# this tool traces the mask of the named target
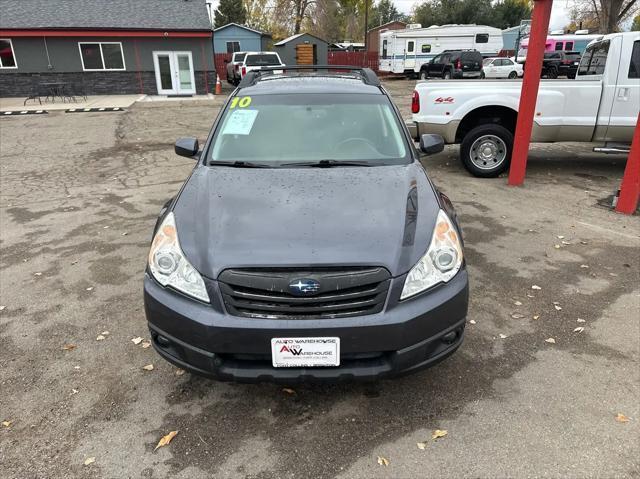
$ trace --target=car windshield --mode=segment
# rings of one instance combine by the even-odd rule
[[[258,54],[256,55],[247,55],[246,62],[246,66],[259,66],[280,65],[281,63],[277,55],[273,54]]]
[[[410,163],[411,159],[402,131],[402,127],[388,98],[379,94],[331,94],[277,94],[234,97],[229,103],[218,123],[209,150],[209,164],[214,165],[218,162],[250,162],[252,166],[260,165],[276,167],[291,163],[302,166],[323,161],[325,165],[351,161],[365,162],[373,166]]]
[[[235,53],[234,56],[233,61],[236,62],[242,62],[246,56],[248,54],[244,53]]]

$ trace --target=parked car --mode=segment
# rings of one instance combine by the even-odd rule
[[[398,110],[372,70],[354,67],[335,75],[326,72],[331,66],[288,67],[285,75],[266,71],[248,72],[220,112],[202,149],[194,137],[177,140],[175,153],[195,159],[195,167],[177,196],[164,206],[157,221],[144,278],[145,310],[154,347],[165,360],[196,373],[224,380],[249,381],[370,380],[412,372],[437,363],[454,352],[462,342],[468,303],[468,279],[460,230],[450,201],[433,186],[419,160],[419,155]],[[424,155],[443,151],[443,139],[436,135],[424,135],[419,144]]]
[[[568,52],[558,51],[544,54],[541,76],[549,78],[556,78],[560,76],[564,76],[570,78],[575,78],[578,67],[580,62],[581,54],[580,52]]]
[[[240,66],[248,52],[234,52],[230,61],[228,61],[226,66],[227,82],[235,86],[238,84],[241,78],[240,71]]]
[[[598,147],[593,151],[623,153],[628,152],[636,124],[640,107],[640,31],[605,35],[601,40],[590,43],[582,56],[575,79],[564,81],[541,80],[531,138],[531,142],[605,142],[604,147]],[[436,82],[418,82],[414,90],[412,103],[413,121],[412,130],[416,138],[425,133],[441,134],[447,143],[461,143],[460,157],[465,167],[476,176],[493,177],[508,169],[511,156],[522,85],[522,81],[478,82]]]
[[[505,78],[514,79],[523,76],[524,72],[522,65],[515,62],[508,58],[488,58],[483,60],[483,67],[481,77],[484,78]]]
[[[260,69],[263,67],[285,66],[276,52],[248,52],[247,54],[239,65],[240,79],[244,78],[247,72]],[[277,73],[283,73],[280,69]]]
[[[483,57],[478,50],[448,50],[436,56],[426,64],[421,67],[419,75],[420,79],[426,79],[430,77],[436,77],[444,79],[459,78],[481,78]]]

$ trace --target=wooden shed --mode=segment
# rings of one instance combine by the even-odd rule
[[[328,58],[328,43],[324,40],[308,33],[301,33],[289,37],[274,44],[274,49],[279,55],[282,61],[287,65],[302,65],[327,64]]]

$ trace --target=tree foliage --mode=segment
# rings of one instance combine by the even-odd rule
[[[216,28],[230,23],[245,24],[246,20],[246,10],[242,0],[221,0],[215,12],[214,20],[214,24]]]
[[[500,0],[496,1],[488,0],[426,0],[414,7],[414,21],[424,26],[450,24],[468,24],[472,23],[492,26],[503,29],[509,27],[519,25],[521,20],[531,18],[531,2],[527,0]]]
[[[631,31],[640,31],[640,14],[639,14],[634,17],[631,27]]]

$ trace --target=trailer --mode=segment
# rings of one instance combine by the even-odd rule
[[[590,34],[585,29],[572,34],[552,34],[547,36],[545,43],[545,53],[557,51],[571,51],[583,53],[586,48],[592,41],[601,39],[603,34]],[[519,49],[517,53],[517,61],[520,63],[525,63],[528,49],[528,38],[522,38]]]
[[[413,74],[418,73],[423,65],[439,54],[446,50],[473,49],[478,50],[484,58],[496,56],[503,47],[502,31],[497,28],[482,25],[464,24],[433,25],[424,29],[418,24],[409,24],[406,29],[384,31],[380,33],[379,70],[398,74]]]

